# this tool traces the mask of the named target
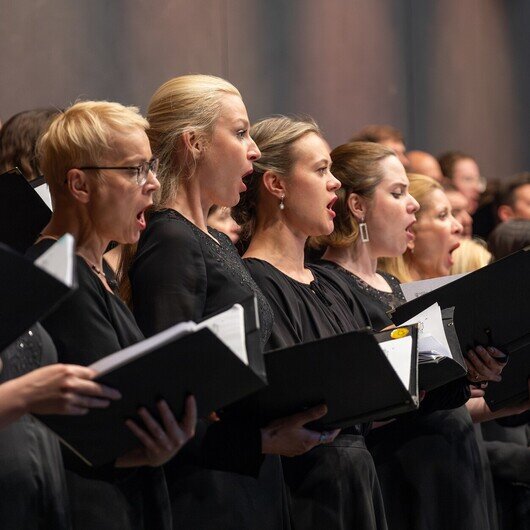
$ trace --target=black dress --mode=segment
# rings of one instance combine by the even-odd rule
[[[217,423],[208,424],[204,421],[199,422],[196,437],[165,467],[171,502],[175,529],[275,529],[286,528],[289,524],[280,458],[272,456],[264,458],[261,454],[261,435],[255,413],[256,401],[251,397],[229,408]],[[139,242],[137,253],[129,273],[133,297],[133,309],[139,324],[146,335],[151,335],[181,321],[190,320],[197,321],[244,298],[253,292],[257,295],[261,325],[261,339],[264,344],[269,335],[273,316],[269,305],[247,271],[229,238],[216,230],[210,229],[213,239],[175,210],[167,209],[152,214]]]
[[[342,431],[333,443],[317,446],[306,454],[292,458],[283,458],[284,474],[290,496],[291,520],[294,529],[386,529],[386,524],[380,489],[372,459],[364,444],[366,426],[358,425]],[[252,275],[268,299],[274,311],[274,325],[266,349],[276,349],[366,327],[369,323],[365,312],[335,273],[316,267],[310,267],[315,280],[309,284],[301,283],[286,275],[265,261],[253,258],[244,260]],[[352,374],[352,387],[356,381],[363,374]]]
[[[391,423],[371,431],[367,439],[368,446],[373,456],[382,489],[389,528],[408,530],[484,530],[496,527],[493,515],[489,513],[491,499],[488,495],[488,485],[484,470],[484,464],[472,421],[464,404],[468,397],[467,383],[464,378],[427,393],[418,411],[401,416]],[[366,306],[371,318],[385,325],[392,324],[386,312],[392,308],[388,302],[388,294],[372,287],[349,271],[329,261],[320,261],[322,265],[339,272],[355,292],[370,302]],[[393,291],[392,301],[404,300],[396,278],[391,277],[389,282]]]
[[[58,442],[44,426],[29,415],[25,415],[15,422],[0,431],[0,528],[7,530],[67,529],[71,528],[62,459]],[[1,353],[0,384],[25,374],[39,367],[55,363],[57,359],[55,347],[47,333],[38,324],[20,337]]]
[[[92,530],[96,528],[105,530],[142,529],[150,528],[167,529],[171,527],[171,517],[163,469],[147,467],[124,469],[115,469],[112,463],[97,469],[88,467],[77,456],[65,449],[63,453],[74,528]],[[120,299],[105,289],[100,280],[81,257],[77,257],[76,264],[77,270],[78,290],[41,323],[51,336],[56,346],[59,362],[88,365],[105,356],[137,342],[143,338],[130,311]],[[55,242],[46,238],[28,250],[28,255],[33,258],[43,253]]]

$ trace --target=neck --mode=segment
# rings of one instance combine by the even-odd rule
[[[368,244],[362,243],[359,239],[355,243],[347,247],[339,248],[328,247],[323,256],[324,259],[334,262],[358,276],[362,278],[370,284],[369,279],[377,277],[377,258],[373,258],[370,254]]]
[[[207,220],[208,212],[213,203],[204,198],[200,187],[199,178],[194,177],[187,180],[180,185],[176,197],[172,200],[162,204],[162,207],[174,209],[203,231],[208,233],[207,226]]]
[[[103,255],[111,240],[97,233],[97,232],[82,208],[73,208],[68,206],[56,205],[56,208],[49,223],[42,231],[42,235],[55,238],[59,238],[66,233],[72,234],[76,243],[76,253],[86,259],[90,264],[102,269],[102,265]]]
[[[278,219],[270,223],[261,223],[257,226],[249,246],[244,256],[250,258],[258,258],[268,262],[289,276],[301,281],[308,281],[308,272],[305,268],[304,263],[304,249],[307,238],[306,234],[297,234],[280,219]]]

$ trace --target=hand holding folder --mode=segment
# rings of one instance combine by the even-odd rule
[[[520,251],[425,294],[397,308],[392,315],[393,322],[404,321],[436,301],[442,309],[454,306],[454,324],[462,351],[466,351],[478,345],[496,347],[503,352],[510,355],[510,360],[503,372],[501,383],[490,382],[485,398],[492,411],[523,400],[528,397],[527,379],[530,374],[530,325],[528,317],[530,311],[530,246]]]
[[[111,403],[108,408],[91,411],[84,417],[43,416],[39,418],[59,436],[61,440],[88,464],[99,465],[108,463],[139,446],[138,439],[124,423],[131,418],[141,425],[145,418],[138,414],[138,409],[144,407],[155,419],[159,416],[156,403],[162,399],[166,401],[176,417],[181,417],[184,411],[186,396],[192,395],[196,396],[199,416],[203,417],[258,390],[266,384],[259,361],[255,371],[254,364],[257,354],[248,350],[246,337],[256,331],[245,326],[245,322],[254,322],[254,326],[258,326],[257,317],[246,316],[242,304],[235,304],[231,308],[200,323],[184,322],[96,362],[91,367],[99,372],[95,380],[119,391],[123,398]],[[250,303],[243,302],[250,313],[255,306],[253,296]]]

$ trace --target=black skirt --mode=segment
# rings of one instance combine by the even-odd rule
[[[382,489],[389,528],[393,530],[484,530],[490,528],[486,489],[479,449],[472,422],[467,409],[463,406],[457,409],[404,417],[388,425],[372,431],[368,438],[368,446],[372,453]]]
[[[307,453],[298,457],[283,459],[284,474],[288,489],[292,519],[292,527],[297,530],[310,529],[342,530],[346,529],[381,530],[387,528],[381,492],[372,457],[366,448],[363,436],[357,435],[341,434],[332,443],[318,446]]]

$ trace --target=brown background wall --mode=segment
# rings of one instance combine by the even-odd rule
[[[324,129],[332,146],[344,141],[365,123],[390,123],[404,130],[409,148],[427,149],[435,154],[450,148],[460,148],[476,155],[486,178],[501,177],[530,167],[530,152],[526,145],[530,130],[530,3],[523,0],[0,0],[0,120],[26,108],[51,105],[61,107],[80,98],[111,99],[145,108],[154,89],[171,76],[193,72],[212,73],[230,79],[242,92],[253,120],[273,113],[297,112],[314,115]]]

